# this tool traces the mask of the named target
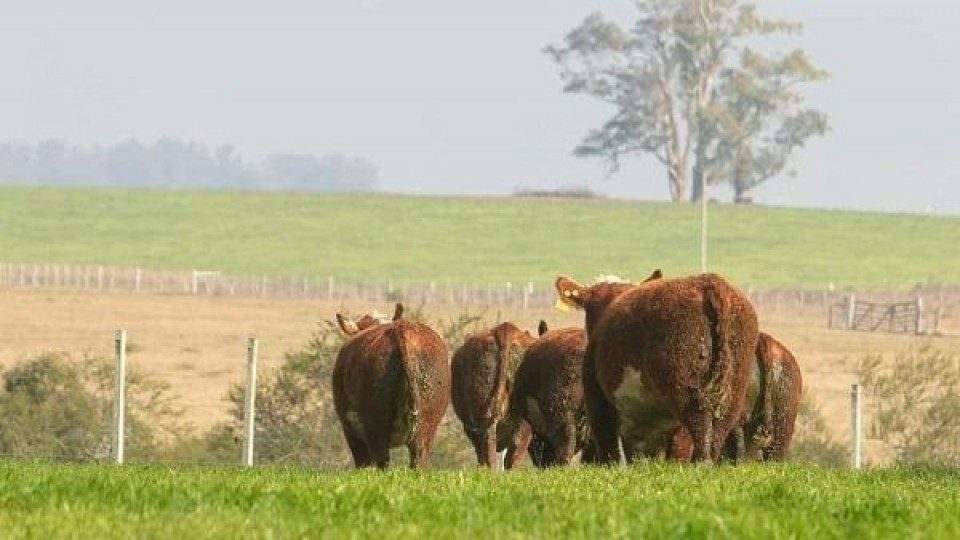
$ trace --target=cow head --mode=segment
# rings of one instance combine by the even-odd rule
[[[355,320],[350,320],[340,313],[336,313],[336,318],[341,331],[348,336],[352,336],[371,327],[391,322],[389,318],[375,311],[364,315]],[[398,320],[402,315],[403,310],[402,305],[398,302],[395,312],[393,320]]]
[[[588,334],[595,323],[608,305],[619,295],[636,286],[662,278],[662,272],[658,269],[642,282],[636,283],[621,280],[612,276],[605,276],[598,278],[596,283],[588,286],[582,285],[567,276],[559,276],[555,282],[555,287],[559,296],[557,304],[558,307],[571,307],[583,310],[585,314],[586,327]]]

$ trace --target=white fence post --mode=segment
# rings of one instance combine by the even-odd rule
[[[114,461],[119,464],[124,463],[125,421],[125,383],[126,349],[127,340],[126,331],[121,329],[116,332],[115,341],[116,364],[115,373],[114,422],[113,443],[112,449]]]
[[[921,296],[917,296],[916,301],[916,317],[914,326],[914,330],[915,334],[922,334],[925,330],[925,325],[923,324],[924,310],[923,298]]]
[[[862,464],[862,419],[861,394],[861,388],[859,384],[853,384],[851,387],[851,464],[854,469],[860,469]]]
[[[849,330],[853,329],[855,321],[856,302],[855,295],[852,294],[848,296],[848,300],[846,322],[845,329]]]
[[[247,374],[244,407],[244,431],[243,464],[248,467],[253,465],[255,427],[256,370],[257,357],[258,351],[258,342],[256,337],[250,337],[248,340],[247,353]]]

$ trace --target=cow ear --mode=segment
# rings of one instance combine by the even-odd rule
[[[565,276],[559,276],[555,282],[555,287],[559,296],[555,306],[559,308],[568,307],[583,308],[585,287],[573,280]]]
[[[348,320],[341,314],[337,312],[336,316],[337,322],[344,334],[351,336],[357,333],[359,330],[355,322]]]
[[[538,325],[538,335],[541,336],[547,332],[549,328],[547,322],[544,320],[540,320],[539,324]]]
[[[404,310],[403,303],[397,302],[395,306],[395,311],[392,320],[395,321],[399,320],[403,317]]]
[[[644,279],[642,283],[646,283],[652,281],[658,280],[662,278],[663,276],[662,272],[660,269],[656,269],[653,273],[645,279]]]

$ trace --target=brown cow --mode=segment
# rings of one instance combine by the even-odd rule
[[[590,443],[583,400],[582,367],[587,341],[586,331],[581,328],[562,328],[549,331],[545,321],[541,321],[539,327],[540,338],[527,350],[517,371],[514,388],[511,397],[511,425],[526,421],[533,429],[533,439],[529,451],[532,462],[539,467],[569,464],[576,453],[584,450]],[[590,461],[589,452],[580,459]]]
[[[375,466],[386,468],[390,462],[389,448],[406,445],[410,453],[410,467],[417,468],[427,463],[435,434],[449,404],[450,374],[446,345],[436,333],[424,324],[402,319],[402,305],[397,304],[393,320],[367,315],[355,321],[348,320],[338,313],[337,320],[343,332],[352,337],[339,351],[332,376],[334,404],[356,467]]]
[[[786,459],[792,439],[796,419],[799,409],[802,392],[802,374],[794,355],[780,342],[768,334],[760,332],[756,351],[756,362],[748,391],[747,410],[741,427],[735,430],[728,438],[724,450],[724,457],[736,461],[742,458],[782,461]],[[692,451],[689,433],[681,427],[674,433],[667,453],[670,458],[689,461]]]
[[[757,401],[761,409],[754,408],[744,426],[747,457],[755,457],[759,451],[761,459],[781,461],[786,458],[792,440],[796,417],[799,411],[802,394],[802,374],[797,360],[788,348],[768,334],[761,333],[758,343],[756,356],[761,375],[760,379],[762,384]]]
[[[747,387],[758,337],[757,314],[747,298],[720,276],[710,273],[686,277],[664,279],[658,269],[646,282],[622,290],[623,284],[599,283],[588,288],[564,276],[558,277],[555,284],[561,301],[586,311],[588,343],[584,364],[584,389],[589,423],[600,463],[611,463],[620,461],[618,433],[629,461],[640,450],[648,454],[663,447],[671,433],[680,424],[692,435],[694,461],[717,459],[728,434],[736,427],[744,412]]]
[[[508,429],[504,422],[508,411],[510,394],[515,373],[525,350],[536,340],[533,336],[509,322],[504,322],[489,330],[468,336],[463,344],[454,353],[451,360],[452,382],[452,398],[454,410],[461,422],[465,433],[473,445],[480,465],[496,468],[497,464],[496,455],[498,450],[506,449],[504,464],[506,468],[513,468],[526,453],[530,438],[530,430],[528,425],[518,425],[516,430]]]

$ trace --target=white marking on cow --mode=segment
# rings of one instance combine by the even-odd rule
[[[494,471],[499,472],[505,471],[505,463],[506,455],[508,450],[504,448],[504,450],[496,452],[494,462]]]
[[[594,283],[626,283],[626,280],[616,275],[608,275],[602,274],[594,277]]]
[[[388,323],[392,321],[393,318],[378,311],[374,310],[374,311],[367,315],[376,320],[382,324]]]
[[[771,367],[772,373],[772,379],[779,382],[783,376],[783,365],[779,362],[774,362]]]
[[[613,392],[619,419],[619,430],[624,447],[629,444],[638,451],[646,452],[645,446],[649,444],[654,445],[648,449],[655,452],[667,432],[678,423],[644,382],[641,373],[632,367],[625,367],[621,385]]]
[[[621,383],[614,392],[615,403],[620,421],[619,429],[622,436],[629,437],[638,427],[635,420],[641,407],[649,400],[649,393],[646,388],[639,371],[631,367],[626,366]]]

